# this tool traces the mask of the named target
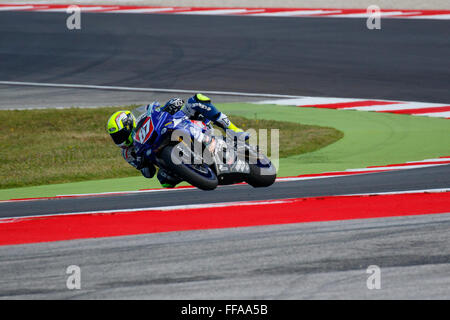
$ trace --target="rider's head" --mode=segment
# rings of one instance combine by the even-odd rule
[[[134,115],[129,111],[117,111],[110,117],[107,123],[107,130],[116,145],[123,148],[131,146],[133,143],[132,131],[136,126],[136,121]]]

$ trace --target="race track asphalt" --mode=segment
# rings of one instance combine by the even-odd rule
[[[450,211],[446,214],[307,223],[163,233],[7,246],[0,246],[0,299],[151,299],[178,300],[291,299],[429,299],[446,300],[450,298],[450,246]],[[246,186],[227,186],[211,192],[188,190],[145,194],[57,200],[45,200],[0,204],[1,215],[7,217],[89,210],[198,203],[213,202],[372,192],[381,192],[449,187],[449,164],[432,168],[416,169],[294,182],[280,182],[268,189],[256,189]],[[68,266],[77,265],[81,270],[81,290],[69,290],[66,285]],[[367,289],[368,267],[379,266],[381,273],[381,288],[377,290]]]
[[[243,17],[125,14],[103,14],[87,13],[82,15],[81,30],[67,30],[65,21],[68,16],[64,13],[0,12],[0,81],[20,81],[141,87],[267,93],[313,96],[387,99],[446,103],[450,102],[449,81],[450,57],[449,20],[408,20],[382,19],[381,30],[368,30],[364,19]],[[10,88],[0,89],[0,98],[3,91],[10,92]],[[66,90],[60,93],[71,99]],[[16,90],[26,90],[25,86]],[[7,101],[2,101],[4,107]]]
[[[299,181],[283,182],[278,182],[267,188],[256,188],[246,185],[221,186],[213,191],[207,192],[195,189],[189,189],[159,192],[139,193],[131,193],[120,195],[110,195],[90,197],[43,200],[10,202],[0,202],[0,218],[9,218],[40,215],[80,212],[157,207],[194,204],[259,200],[295,198],[386,192],[448,188],[450,184],[450,165],[443,165],[428,168],[412,169],[379,173]]]
[[[22,81],[211,90],[436,102],[450,103],[449,81],[450,57],[449,21],[394,20],[382,19],[382,30],[367,30],[364,19],[296,19],[190,16],[83,14],[81,31],[70,31],[65,28],[66,14],[2,12],[0,16],[0,81]],[[450,215],[444,213],[437,215],[385,218],[180,232],[7,246],[0,246],[0,299],[450,299]],[[211,192],[189,190],[89,198],[29,201],[18,203],[0,203],[1,218],[56,213],[170,205],[209,202],[286,198],[355,193],[395,191],[450,187],[450,165],[438,167],[294,182],[280,182],[267,189],[254,189],[247,186],[227,186]],[[86,90],[56,89],[0,85],[0,107],[42,106],[47,98],[68,105],[86,104],[90,105],[143,100],[142,94]],[[81,290],[68,290],[66,268],[71,265],[81,266]],[[381,290],[369,290],[366,284],[370,264],[381,268]]]
[[[240,228],[175,232],[123,237],[65,241],[0,247],[0,299],[208,299],[289,299],[429,299],[446,300],[450,299],[449,244],[450,213],[435,215],[355,220]],[[65,286],[68,279],[67,268],[72,265],[80,266],[81,271],[81,290],[70,290]],[[369,290],[366,284],[369,276],[367,268],[373,265],[379,266],[381,273],[381,289]]]

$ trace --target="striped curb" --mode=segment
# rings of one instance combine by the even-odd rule
[[[142,6],[91,5],[77,5],[83,12],[108,13],[160,14],[208,15],[224,16],[225,15],[259,17],[311,17],[344,18],[367,18],[372,15],[367,13],[367,9],[346,9],[324,8],[249,8],[227,7],[218,8],[204,7],[166,7]],[[428,19],[445,20],[450,19],[450,10],[415,10],[393,9],[380,9],[380,18]],[[27,11],[50,12],[66,12],[70,5],[36,4],[12,4],[0,4],[0,11]]]
[[[253,103],[260,104],[291,105],[299,107],[303,107],[322,108],[344,110],[371,111],[385,113],[406,114],[417,116],[422,116],[443,118],[450,119],[450,104],[399,101],[354,99],[348,98],[306,97],[297,98],[279,99],[259,101]]]

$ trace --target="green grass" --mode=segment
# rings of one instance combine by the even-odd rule
[[[344,133],[344,137],[336,142],[318,150],[280,159],[278,176],[286,176],[333,171],[365,167],[372,165],[383,165],[450,155],[450,120],[383,113],[307,108],[301,108],[286,106],[242,104],[218,104],[221,110],[228,114],[259,120],[264,119],[270,120],[295,122],[301,124],[335,128]],[[146,179],[141,176],[123,178],[30,187],[0,190],[0,199],[6,199],[27,197],[50,196],[65,194],[116,191],[124,191],[160,187],[156,179]],[[127,165],[117,154],[117,150],[107,138],[105,142],[111,150],[111,156],[118,157],[117,167],[110,170],[127,169]],[[4,153],[6,148],[2,148],[2,158]],[[104,118],[101,122],[103,127]]]
[[[14,111],[0,111],[0,123],[6,124],[0,128],[0,144],[5,147],[0,149],[0,189],[15,188],[20,187],[124,177],[141,176],[139,172],[126,163],[123,159],[120,151],[113,143],[105,129],[106,120],[118,108],[101,108],[97,109],[30,110]],[[246,129],[252,128],[256,130],[263,129],[283,128],[280,132],[280,145],[281,155],[285,157],[316,150],[334,142],[342,137],[342,133],[332,128],[323,128],[318,126],[261,119],[248,119],[238,116],[232,118],[233,122]]]
[[[259,129],[267,129],[267,147],[266,154],[271,156],[271,148],[270,146],[272,139],[271,129],[278,129],[279,135],[279,157],[283,158],[315,151],[327,146],[335,142],[343,137],[343,133],[331,127],[324,127],[313,125],[305,125],[300,123],[285,121],[281,121],[261,119],[254,119],[233,115],[228,116],[231,121],[241,128],[246,131],[253,129],[258,137]],[[256,138],[255,143],[258,143]]]
[[[105,132],[105,125],[108,115],[113,109],[104,108],[100,109],[82,109],[5,111],[0,111],[0,121],[4,124],[0,129],[0,142],[2,146],[0,150],[0,188],[7,188],[79,181],[109,177],[121,177],[136,174],[135,170],[129,166],[124,166],[123,161],[119,157],[119,150],[111,145],[111,140]]]
[[[271,119],[278,121],[288,121],[306,124],[313,124],[326,127],[332,127],[344,132],[344,138],[328,146],[317,151],[281,159],[278,172],[279,176],[284,176],[345,170],[352,168],[360,168],[372,165],[383,165],[450,155],[450,120],[444,119],[385,113],[337,110],[312,108],[302,108],[287,106],[240,104],[228,104],[222,106],[222,110],[231,114],[247,117]]]

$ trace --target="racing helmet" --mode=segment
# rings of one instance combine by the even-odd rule
[[[126,111],[121,110],[114,113],[109,119],[107,123],[107,130],[116,145],[123,148],[131,146],[133,143],[133,137],[132,133],[136,126],[136,120],[131,111],[126,110]]]

